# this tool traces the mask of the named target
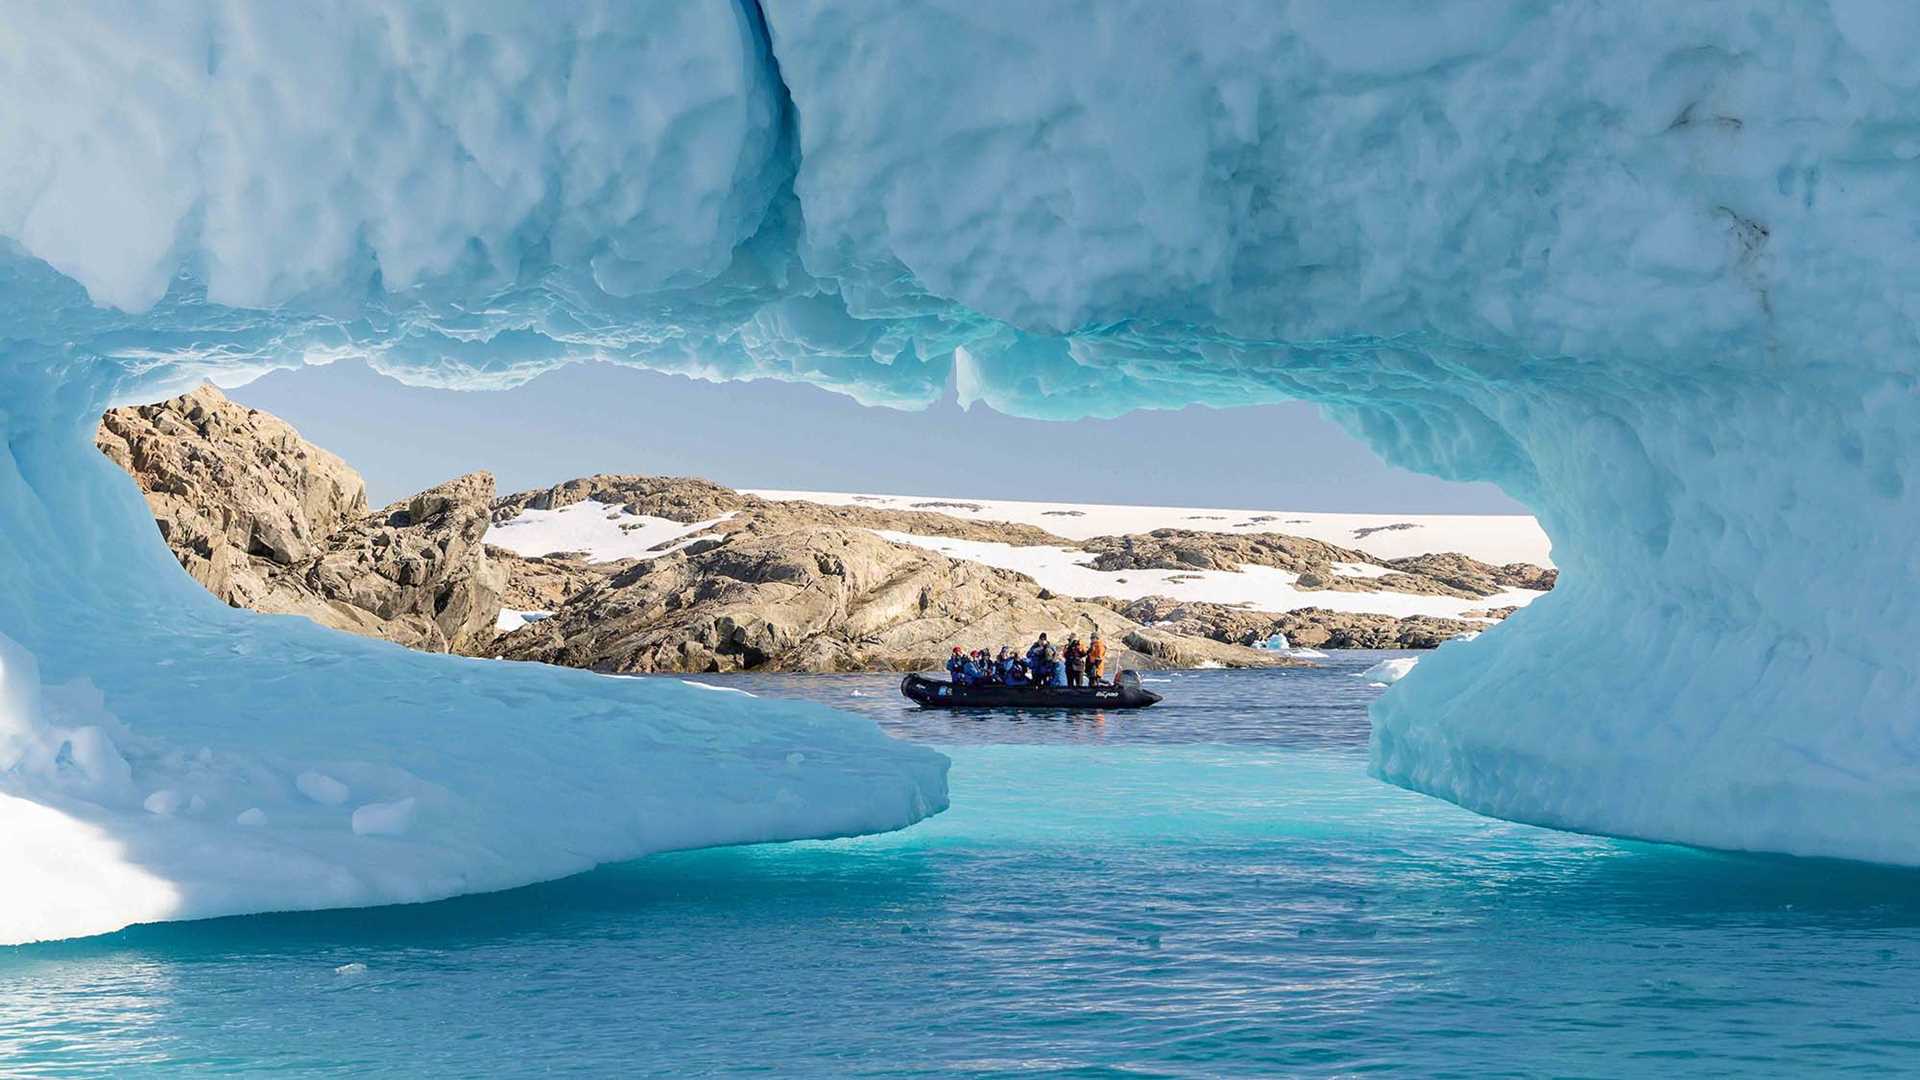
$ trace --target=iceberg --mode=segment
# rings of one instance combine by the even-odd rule
[[[1275,630],[1268,638],[1254,644],[1253,647],[1276,652],[1299,659],[1325,658],[1327,653],[1313,648],[1292,646],[1283,632]]]
[[[1920,663],[1905,645],[1920,629],[1916,314],[1920,25],[1886,2],[1546,6],[1512,0],[1179,7],[1146,0],[1039,6],[1002,0],[569,5],[565,10],[364,0],[307,9],[184,2],[144,11],[85,1],[9,13],[0,142],[0,630],[9,640],[0,851],[9,884],[0,941],[101,929],[139,918],[412,899],[515,884],[663,847],[900,827],[942,803],[939,761],[832,714],[683,687],[412,655],[195,600],[126,482],[88,446],[101,409],[350,354],[405,382],[491,390],[584,358],[710,378],[804,380],[879,406],[922,407],[956,384],[968,401],[1042,419],[1305,398],[1402,467],[1498,484],[1533,510],[1553,540],[1560,587],[1479,640],[1439,650],[1374,706],[1374,773],[1488,814],[1564,828],[1722,847],[1920,864]],[[337,806],[298,791],[308,770],[347,788]]]
[[[11,943],[100,933],[138,922],[256,912],[423,901],[551,879],[652,852],[724,844],[860,834],[901,827],[944,809],[946,760],[936,752],[887,738],[872,725],[819,706],[765,700],[746,713],[728,696],[675,680],[617,678],[566,669],[429,655],[324,629],[297,617],[249,615],[183,589],[169,624],[174,641],[131,618],[121,632],[106,626],[95,646],[122,663],[97,675],[51,683],[34,655],[0,637],[0,842],[8,886],[0,892],[0,940]]]
[[[1385,659],[1359,673],[1358,677],[1368,680],[1371,685],[1392,686],[1412,672],[1419,662],[1419,658],[1413,657]]]

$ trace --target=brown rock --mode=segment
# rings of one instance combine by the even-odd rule
[[[1144,569],[1236,571],[1247,565],[1271,567],[1295,574],[1300,588],[1356,592],[1390,591],[1469,598],[1489,597],[1507,588],[1551,589],[1557,577],[1556,571],[1518,563],[1497,568],[1454,552],[1383,561],[1364,552],[1279,533],[1226,534],[1167,528],[1144,534],[1095,537],[1078,546],[1096,554],[1090,565],[1104,571]],[[1339,574],[1334,567],[1339,563],[1379,565],[1394,571],[1375,577]]]
[[[1363,648],[1390,649],[1426,649],[1463,634],[1486,629],[1485,623],[1426,616],[1397,617],[1377,614],[1337,612],[1313,606],[1279,614],[1226,605],[1178,601],[1162,596],[1152,596],[1129,602],[1108,599],[1104,602],[1149,627],[1191,637],[1202,637],[1237,645],[1254,645],[1281,631],[1293,646],[1328,649]]]
[[[291,426],[270,415],[231,402],[215,388],[208,386],[159,404],[111,410],[96,433],[96,445],[139,483],[164,537],[189,573],[227,603],[240,605],[265,594],[272,565],[286,567],[310,556],[315,544],[346,521],[366,512],[364,482],[343,460],[304,441]]]
[[[303,440],[293,428],[274,416],[233,403],[210,386],[164,403],[112,410],[103,417],[96,444],[140,484],[163,537],[184,567],[225,603],[261,611],[303,615],[329,626],[434,651],[473,651],[492,638],[507,574],[489,562],[482,542],[491,510],[494,483],[488,473],[471,474],[369,515],[361,478],[339,458]]]
[[[1143,628],[1104,605],[1052,596],[1024,575],[948,558],[930,550],[884,540],[865,528],[824,527],[754,511],[719,543],[697,551],[692,547],[630,565],[562,606],[556,615],[497,639],[492,654],[616,672],[767,670],[828,671],[937,669],[950,649],[1009,646],[1022,650],[1041,631],[1059,638],[1099,630],[1114,648],[1138,652],[1118,659],[1131,665],[1160,667],[1212,662],[1228,666],[1270,666],[1288,661],[1254,650]]]

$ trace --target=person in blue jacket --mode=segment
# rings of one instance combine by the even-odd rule
[[[1048,681],[1049,675],[1045,666],[1045,656],[1050,647],[1046,633],[1041,633],[1026,653],[1027,668],[1034,685],[1041,685]]]
[[[1050,668],[1049,673],[1049,685],[1062,688],[1069,687],[1066,665],[1062,661],[1058,650],[1050,644],[1047,651],[1047,660]]]
[[[994,683],[997,677],[991,653],[983,647],[972,654],[974,672],[970,681],[975,685],[984,685]]]
[[[1008,686],[1023,686],[1028,684],[1030,680],[1029,668],[1025,660],[1018,656],[1014,656],[1010,661],[1007,668],[1007,673],[1004,680]]]
[[[967,662],[960,646],[954,646],[945,666],[950,676],[950,681],[957,685],[963,682],[963,671]]]

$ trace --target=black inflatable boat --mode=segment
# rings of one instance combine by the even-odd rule
[[[1144,708],[1162,700],[1161,695],[1143,689],[1135,672],[1128,670],[1119,673],[1113,682],[1079,688],[996,684],[959,685],[914,674],[904,677],[900,689],[903,694],[923,707],[936,708],[1109,709]]]

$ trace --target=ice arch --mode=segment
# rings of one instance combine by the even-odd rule
[[[1373,767],[1384,777],[1489,813],[1557,826],[1732,847],[1920,863],[1920,687],[1911,649],[1916,560],[1914,294],[1920,189],[1919,29],[1900,6],[1866,2],[1655,5],[1365,2],[1213,5],[920,2],[871,7],[773,0],[761,5],[335,5],[315,10],[175,6],[146,17],[84,4],[11,14],[0,36],[0,204],[4,466],[0,483],[0,627],[56,686],[85,677],[102,694],[16,696],[6,729],[29,745],[97,705],[156,743],[127,761],[42,746],[67,771],[7,772],[5,795],[34,804],[138,796],[144,769],[223,751],[241,717],[260,725],[245,762],[322,756],[334,711],[309,724],[289,702],[328,700],[347,657],[384,693],[457,670],[460,708],[495,725],[530,693],[572,715],[598,716],[624,694],[575,678],[400,656],[282,622],[239,621],[190,596],[84,434],[103,405],[339,351],[365,353],[399,379],[497,387],[582,355],[721,378],[804,378],[882,405],[926,402],[952,377],[971,399],[1039,416],[1300,397],[1319,401],[1393,461],[1443,475],[1494,480],[1534,508],[1554,539],[1564,585],[1500,632],[1435,656],[1376,709]],[[881,791],[798,826],[760,804],[784,719],[768,718],[721,802],[746,808],[727,836],[887,827],[938,804],[929,765],[823,725],[817,791]],[[648,709],[656,749],[700,743],[670,717],[770,712],[686,693]],[[397,895],[350,852],[309,852],[344,904]],[[431,892],[487,887],[562,869],[511,860],[484,873],[453,857]],[[525,839],[591,860],[647,847],[629,828],[582,841],[529,825]],[[262,901],[162,865],[156,886],[228,911]],[[107,816],[107,839],[138,848],[151,821]]]

